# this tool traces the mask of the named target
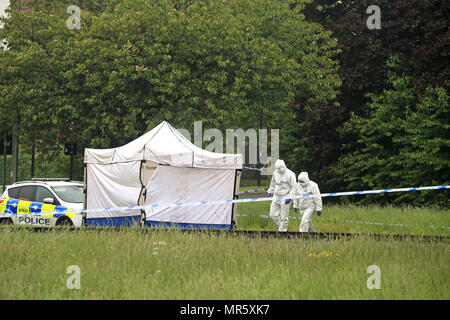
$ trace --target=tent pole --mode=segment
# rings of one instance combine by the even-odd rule
[[[83,209],[87,209],[87,163],[84,163],[84,200]],[[85,211],[83,214],[83,220],[82,224],[87,225],[87,214]]]
[[[234,183],[233,194],[233,200],[238,199],[238,193],[236,192],[237,182],[237,178],[239,173],[240,175],[240,171],[241,170],[237,169],[235,171]],[[231,224],[230,222],[231,230],[235,229],[234,228],[234,215],[235,203],[232,204],[231,217]]]
[[[145,166],[146,160],[141,160],[141,164],[140,169],[139,176],[141,184],[141,190],[138,201],[138,205],[141,205],[140,201],[143,200],[143,202],[142,204],[145,204],[147,192],[146,188],[144,184],[143,179],[145,182],[145,176],[146,170],[143,170],[143,166]],[[142,228],[144,228],[145,224],[146,215],[144,209],[141,209],[141,216],[140,223]],[[144,175],[144,177],[141,176]]]

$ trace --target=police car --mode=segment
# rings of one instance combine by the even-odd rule
[[[79,227],[83,224],[83,215],[70,211],[83,209],[84,191],[84,185],[82,182],[72,181],[66,179],[38,178],[34,178],[30,181],[17,182],[8,186],[0,198],[0,223],[18,224],[48,227],[63,225],[67,225]]]

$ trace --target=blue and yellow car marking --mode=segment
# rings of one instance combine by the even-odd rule
[[[18,223],[22,223],[35,225],[50,226],[50,218],[56,219],[64,215],[72,219],[76,216],[72,209],[63,206],[59,206],[48,204],[15,199],[7,197],[0,197],[0,219],[2,215],[13,216],[18,216]]]

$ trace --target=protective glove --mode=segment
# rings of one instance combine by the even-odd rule
[[[289,204],[291,201],[291,199],[286,199],[285,202],[285,204]]]
[[[269,193],[268,192],[267,197],[271,198],[269,197],[272,197],[272,195],[273,194]]]
[[[321,211],[317,211],[317,215],[320,216],[321,216],[322,212]]]
[[[297,213],[297,208],[294,208],[294,212]]]

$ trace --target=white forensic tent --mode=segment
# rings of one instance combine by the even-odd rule
[[[231,229],[236,221],[236,205],[228,204],[192,206],[180,206],[167,208],[151,207],[154,203],[160,205],[206,201],[220,201],[238,198],[240,177],[243,161],[241,154],[225,154],[206,151],[194,145],[168,123],[164,121],[147,133],[124,146],[108,149],[85,149],[85,209],[109,209],[99,212],[85,213],[87,224],[115,226],[140,222],[150,226],[175,225],[183,227],[218,228]],[[113,210],[118,207],[136,206],[145,204],[146,210]]]

